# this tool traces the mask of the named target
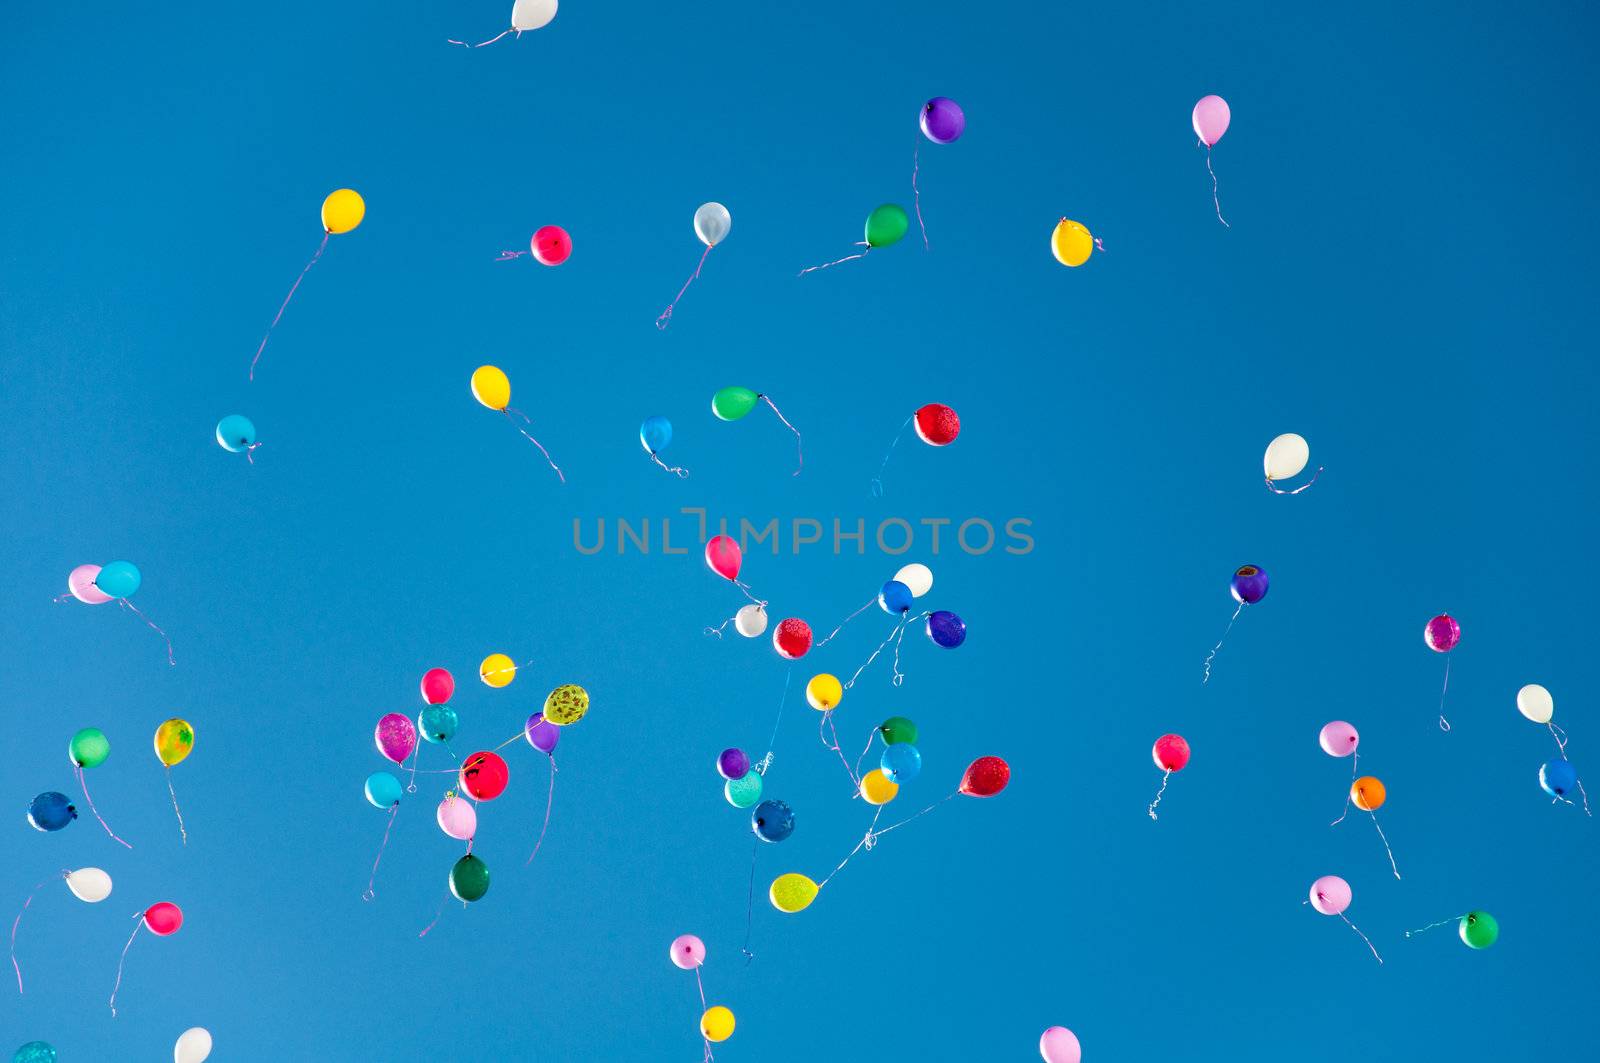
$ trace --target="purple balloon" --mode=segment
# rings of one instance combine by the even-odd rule
[[[944,648],[957,648],[964,642],[966,635],[966,627],[960,616],[948,611],[936,611],[929,615],[926,622],[927,634],[936,644]]]
[[[1460,624],[1448,614],[1442,614],[1431,619],[1425,627],[1424,637],[1427,645],[1436,652],[1447,653],[1459,643],[1461,635]]]
[[[1269,588],[1268,574],[1258,566],[1246,564],[1237,569],[1230,582],[1230,591],[1233,597],[1242,604],[1255,604],[1264,598]]]
[[[375,729],[375,744],[382,755],[396,764],[401,764],[415,750],[417,743],[417,732],[414,724],[408,716],[397,713],[390,713],[381,718]]]
[[[936,97],[929,100],[922,109],[920,119],[921,130],[928,139],[939,144],[950,144],[962,135],[965,125],[964,112],[954,100],[944,97]]]
[[[724,778],[731,781],[741,779],[747,775],[750,769],[750,759],[744,751],[736,748],[723,749],[719,756],[717,768],[720,775]]]
[[[528,718],[525,728],[525,736],[530,745],[547,755],[552,755],[559,741],[560,728],[544,720],[542,713],[536,713]]]

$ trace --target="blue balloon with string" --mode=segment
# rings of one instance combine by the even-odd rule
[[[795,826],[795,817],[789,806],[781,800],[764,800],[752,812],[752,830],[760,840],[771,843],[781,842],[792,834]]]
[[[1567,794],[1577,786],[1577,775],[1575,767],[1565,757],[1545,763],[1540,769],[1539,774],[1540,785],[1546,793],[1556,798],[1565,800]]]
[[[886,778],[897,784],[902,784],[912,781],[921,773],[921,756],[915,746],[906,741],[886,746],[880,762],[881,769]]]
[[[642,423],[639,434],[642,446],[649,453],[654,454],[664,449],[672,440],[673,430],[670,422],[665,416],[655,415],[646,418]]]
[[[67,797],[59,792],[49,791],[40,794],[34,798],[29,807],[27,817],[31,826],[42,832],[53,832],[62,829],[78,816],[75,808]]]
[[[119,599],[131,597],[142,585],[142,575],[136,565],[127,561],[117,560],[105,564],[96,576],[94,582],[95,587],[109,597]]]
[[[382,809],[389,809],[399,804],[402,794],[401,784],[395,776],[385,771],[377,771],[368,776],[364,787],[367,800],[375,807]]]
[[[878,596],[878,603],[881,609],[890,615],[897,616],[903,615],[911,609],[913,602],[912,592],[906,584],[895,580],[891,580],[883,584]]]

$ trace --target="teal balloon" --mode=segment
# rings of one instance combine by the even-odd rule
[[[402,795],[401,784],[395,776],[385,771],[378,771],[370,774],[365,783],[365,794],[368,801],[375,807],[382,809],[392,808],[400,802]]]
[[[640,433],[641,444],[647,452],[654,454],[664,449],[672,440],[673,430],[670,422],[665,416],[655,415],[645,419],[641,426]]]
[[[110,562],[103,566],[94,581],[94,585],[103,593],[112,598],[129,598],[140,588],[142,581],[140,570],[131,562],[118,560]]]
[[[912,781],[921,773],[921,756],[916,747],[907,741],[886,746],[880,764],[882,772],[889,780],[899,785]]]
[[[727,780],[724,787],[726,800],[736,808],[751,808],[760,801],[763,789],[762,777],[759,773],[752,771],[739,779]]]
[[[255,426],[249,419],[241,415],[235,414],[223,418],[216,427],[216,437],[218,444],[228,451],[234,453],[247,452],[257,439]]]
[[[455,735],[459,725],[459,718],[455,709],[448,705],[433,705],[424,709],[418,717],[418,729],[424,740],[434,744],[446,743]]]
[[[13,1063],[57,1063],[57,1051],[52,1045],[43,1041],[34,1041],[23,1045],[17,1049],[13,1056]]]

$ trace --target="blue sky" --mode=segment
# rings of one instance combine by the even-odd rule
[[[1580,1015],[1595,992],[1594,823],[1538,791],[1550,736],[1514,711],[1521,684],[1549,686],[1581,773],[1600,747],[1590,629],[1595,438],[1592,16],[1569,7],[1351,5],[1301,14],[1276,5],[877,4],[847,8],[566,4],[549,28],[472,53],[443,43],[500,32],[509,3],[325,6],[292,0],[271,10],[176,4],[120,13],[34,2],[11,5],[0,41],[0,132],[13,147],[0,229],[0,483],[9,569],[0,601],[0,757],[16,817],[0,836],[7,903],[61,867],[103,866],[117,886],[99,907],[47,886],[18,931],[27,996],[0,993],[0,1048],[46,1038],[69,1060],[162,1058],[187,1026],[209,1027],[220,1059],[696,1059],[698,995],[666,948],[683,931],[707,941],[706,993],[739,1017],[719,1060],[1032,1058],[1046,1025],[1073,1027],[1091,1060],[1523,1059],[1581,1052]],[[743,601],[694,556],[575,551],[571,521],[666,519],[687,505],[735,520],[1028,519],[1029,554],[806,549],[748,555],[743,577],[782,614],[828,631],[908,559],[934,568],[931,606],[961,613],[970,637],[953,653],[908,636],[903,687],[870,670],[836,714],[848,748],[890,713],[918,721],[925,772],[889,810],[904,815],[948,793],[973,756],[1005,755],[1013,785],[994,801],[956,800],[855,858],[806,913],[785,917],[758,903],[743,965],[749,821],[722,800],[714,757],[727,744],[763,752],[788,668],[766,644],[702,635]],[[378,716],[418,710],[417,679],[434,664],[458,673],[462,753],[499,743],[563,681],[590,689],[592,713],[561,739],[554,820],[537,863],[521,867],[544,810],[545,767],[527,746],[509,748],[511,788],[479,817],[491,893],[420,940],[460,848],[433,825],[438,776],[401,808],[370,905],[360,899],[385,818],[361,799]],[[760,852],[756,891],[783,870],[826,875],[869,822],[797,693],[814,671],[852,672],[890,625],[872,613],[797,666],[766,789],[796,809],[795,835]],[[931,253],[915,238],[819,275],[797,270],[847,253],[874,205],[907,199],[918,106],[935,94],[963,104],[967,134],[919,156]],[[75,791],[64,747],[86,725],[106,730],[113,754],[89,781],[125,852],[87,816],[56,835],[30,831],[21,812],[39,790]],[[178,665],[131,616],[52,601],[74,564],[117,558],[141,565],[140,607],[173,636]],[[1355,722],[1403,880],[1394,881],[1369,823],[1330,827],[1350,776],[1315,743],[1332,718]],[[246,382],[260,333],[318,240],[321,198],[344,185],[367,197],[366,223],[330,244]],[[498,363],[569,482],[467,392],[473,367]],[[944,451],[902,441],[878,500],[866,488],[896,427],[930,400],[958,409],[964,434]],[[1261,449],[1284,430],[1307,436],[1323,480],[1294,499],[1261,488]],[[711,198],[729,205],[734,225],[663,334],[651,324],[700,255],[689,220]],[[765,409],[730,425],[709,415],[711,392],[732,383],[769,393],[806,436],[806,472],[791,478],[792,439]],[[190,834],[181,848],[149,736],[172,714],[196,724],[196,753],[173,772]],[[1213,155],[1230,230],[1218,225],[1188,112],[1209,91],[1230,100],[1234,124]],[[1205,689],[1199,665],[1231,613],[1227,576],[1246,560],[1270,571],[1272,593],[1237,624]],[[162,899],[184,907],[181,933],[134,943],[114,1020],[105,1005],[132,913]],[[1300,905],[1313,878],[1344,875],[1383,966],[1343,926]],[[1491,951],[1402,931],[1478,906],[1496,914],[1503,936]],[[1419,635],[1442,610],[1461,619],[1445,735],[1434,724],[1442,665]],[[493,261],[546,223],[568,228],[576,251],[560,269]],[[1084,222],[1108,247],[1077,271],[1055,264],[1047,240],[1061,215]],[[1151,823],[1152,741],[1172,730],[1194,748]],[[652,413],[672,418],[681,482],[646,462],[635,433]],[[250,415],[264,444],[254,468],[210,439],[218,418]],[[497,649],[532,665],[500,692],[470,681],[479,659]]]

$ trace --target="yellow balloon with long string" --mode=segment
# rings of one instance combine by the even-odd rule
[[[500,368],[490,365],[484,365],[474,371],[471,378],[471,388],[473,396],[483,405],[498,412],[503,412],[509,404],[511,393],[509,379]]]
[[[487,685],[493,688],[504,688],[514,680],[517,665],[509,656],[499,653],[493,653],[486,657],[480,665],[480,678]]]
[[[707,1009],[701,1018],[700,1027],[702,1036],[705,1040],[715,1043],[723,1042],[731,1036],[735,1028],[735,1018],[731,1010],[724,1006],[718,1005]]]
[[[159,725],[154,735],[154,751],[163,765],[170,767],[182,762],[193,749],[195,735],[192,726],[186,721],[180,718],[171,718]]]
[[[809,704],[818,711],[829,711],[841,702],[843,690],[840,681],[833,674],[823,673],[815,676],[808,682],[806,689],[806,697]]]
[[[322,223],[326,232],[332,235],[344,234],[352,231],[359,226],[364,218],[365,206],[363,198],[355,191],[347,188],[334,191],[327,196],[322,206],[321,213]]]
[[[880,769],[874,769],[862,776],[860,787],[861,797],[870,804],[877,806],[885,805],[896,797],[899,787],[897,783],[887,778]]]
[[[769,899],[774,908],[785,913],[796,913],[805,909],[815,900],[820,887],[812,880],[801,873],[785,873],[774,880],[769,889]]]
[[[1063,265],[1070,267],[1080,266],[1087,262],[1095,249],[1094,239],[1088,229],[1077,222],[1062,217],[1051,236],[1051,249],[1056,259]]]

